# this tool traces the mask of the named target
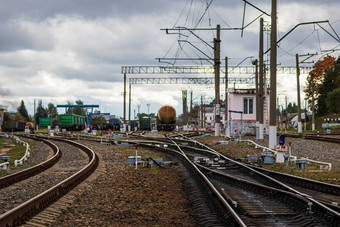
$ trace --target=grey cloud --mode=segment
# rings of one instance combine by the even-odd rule
[[[53,38],[48,31],[36,31],[36,33],[33,31],[28,31],[23,27],[18,24],[9,22],[7,23],[0,24],[0,51],[14,51],[22,49],[45,50],[49,50],[53,48]]]
[[[10,96],[11,95],[11,91],[7,88],[2,85],[0,85],[0,95],[1,97],[6,96]]]
[[[127,0],[122,1],[120,0],[71,0],[24,0],[26,1],[18,0],[3,0],[0,6],[4,10],[0,17],[3,19],[14,17],[26,17],[37,20],[42,20],[59,14],[68,15],[82,15],[89,18],[112,16],[125,16],[127,19],[131,13],[135,14],[154,13],[162,14],[162,11],[169,10],[169,7],[176,7],[184,2],[180,0],[174,0],[177,4],[171,4],[166,0],[141,0],[143,1]]]

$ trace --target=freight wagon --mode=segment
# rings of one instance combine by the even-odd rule
[[[25,131],[26,121],[22,120],[13,120],[12,123],[12,128],[10,128],[14,131]]]
[[[151,121],[150,117],[144,116],[143,117],[139,117],[139,129],[142,130],[151,130]]]
[[[39,126],[43,127],[52,126],[52,119],[50,118],[45,118],[39,117]]]
[[[112,118],[113,119],[109,119],[109,123],[106,123],[98,125],[93,125],[93,128],[96,128],[98,130],[105,130],[120,131],[121,126],[121,122],[120,119]]]
[[[59,117],[59,126],[61,129],[65,129],[73,131],[75,131],[83,129],[85,126],[85,117],[83,116],[72,114],[60,114]]]

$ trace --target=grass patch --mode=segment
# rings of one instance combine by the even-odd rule
[[[7,154],[10,158],[9,163],[11,164],[9,165],[14,165],[14,161],[20,159],[24,156],[26,150],[26,146],[22,146],[18,144],[18,145],[14,146],[16,147],[11,148]]]
[[[0,177],[4,176],[6,173],[6,171],[0,170]]]
[[[154,175],[158,175],[159,173],[159,172],[158,168],[154,167],[152,167],[151,170],[151,174]]]
[[[311,164],[307,164],[306,168],[305,170],[297,169],[295,163],[291,166],[285,167],[285,164],[281,163],[277,163],[273,165],[264,165],[263,168],[275,171],[293,175],[301,177],[319,181],[330,182],[337,181],[340,177],[340,169],[326,170],[321,170],[318,166]]]

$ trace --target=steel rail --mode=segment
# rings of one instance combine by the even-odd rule
[[[311,196],[307,194],[301,192],[271,177],[252,168],[242,163],[240,163],[231,159],[227,157],[222,154],[219,155],[224,159],[241,166],[257,174],[267,178],[290,191],[297,194],[307,198],[313,200],[313,202],[324,209],[336,216],[340,219],[340,213],[323,204],[318,201],[317,201]],[[197,142],[208,149],[212,151],[218,152],[210,148],[204,144],[200,143],[197,141],[194,142]],[[195,140],[193,140],[189,138],[189,141],[193,141]]]
[[[61,157],[61,153],[58,147],[53,143],[49,141],[45,140],[40,140],[42,141],[53,149],[54,153],[54,155],[49,159],[35,166],[24,169],[20,171],[0,178],[0,189],[3,188],[7,187],[13,184],[38,174],[53,166]],[[30,139],[34,139],[36,138],[32,138]]]
[[[153,146],[151,141],[147,141],[147,143],[139,143],[140,147],[141,146],[156,148],[169,151],[174,152],[180,155],[185,158],[185,159],[194,169],[199,175],[201,178],[207,185],[212,191],[213,193],[219,200],[230,213],[230,214],[236,223],[240,226],[246,226],[244,222],[243,221],[229,204],[208,179],[207,178],[197,167],[185,154],[181,149],[176,142],[170,139],[177,148],[179,151],[166,147],[157,146]]]
[[[311,197],[302,193],[298,193],[290,191],[285,191],[285,189],[279,189],[264,185],[262,185],[254,183],[249,183],[251,184],[264,189],[262,190],[269,190],[276,194],[279,192],[283,192],[288,196],[297,199],[305,204],[305,208],[313,204],[317,207],[315,211],[317,215],[326,220],[325,215],[331,215],[333,219],[340,223],[340,218],[339,214],[335,211],[326,206],[325,206]],[[150,145],[154,142],[148,141],[147,144],[139,144],[141,145],[148,146],[165,150],[169,150],[174,151],[184,157],[192,165],[197,165],[195,164],[194,164],[189,160],[181,149],[177,143],[176,147],[177,145],[181,152],[176,151],[172,149],[161,147],[157,142],[157,146]],[[248,184],[248,181],[240,179],[237,178],[237,181],[241,182],[246,181]],[[208,179],[207,179],[202,178],[205,180],[203,181],[207,180],[210,182]],[[210,172],[214,171],[209,169]],[[195,169],[199,167],[194,167]],[[213,190],[214,194],[216,193]]]
[[[22,224],[60,198],[85,179],[97,168],[99,160],[98,156],[89,148],[79,143],[72,141],[68,140],[56,139],[57,140],[65,142],[75,146],[81,149],[86,152],[90,160],[88,164],[80,170],[71,176],[54,186],[42,193],[25,202],[11,210],[10,210],[5,213],[0,215],[0,227],[18,226]]]

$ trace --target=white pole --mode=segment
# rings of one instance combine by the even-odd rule
[[[137,169],[138,168],[137,163],[137,152],[138,154],[137,149],[136,147],[135,154],[135,169]]]
[[[137,152],[138,146],[140,144],[136,143],[138,144],[135,144],[135,166],[136,164],[135,169],[139,168],[138,167],[138,164],[137,166],[138,162],[137,164],[137,158],[138,150]]]

